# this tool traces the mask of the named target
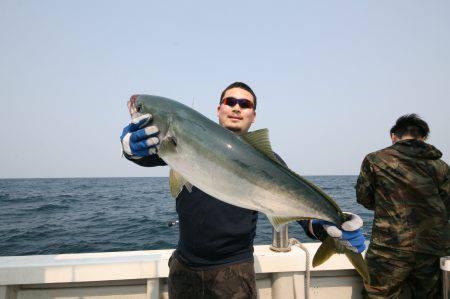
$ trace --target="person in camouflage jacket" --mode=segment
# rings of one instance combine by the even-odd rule
[[[441,159],[442,153],[433,146],[424,142],[429,134],[429,126],[415,114],[401,116],[391,130],[392,146],[369,154],[364,159],[356,186],[357,201],[368,209],[373,210],[374,214],[371,241],[366,257],[371,279],[370,285],[365,285],[365,298],[397,298],[407,283],[414,298],[437,298],[441,297],[439,258],[450,254],[450,233],[449,166]]]

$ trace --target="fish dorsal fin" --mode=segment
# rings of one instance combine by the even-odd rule
[[[264,128],[266,129],[262,129],[250,132],[242,136],[243,139],[259,151],[268,157],[272,160],[280,164],[281,164],[273,152],[270,142],[268,129]]]
[[[173,198],[177,198],[178,196],[181,192],[185,185],[189,192],[192,192],[192,185],[182,176],[178,173],[172,169],[170,169],[169,183],[170,187],[170,191]]]

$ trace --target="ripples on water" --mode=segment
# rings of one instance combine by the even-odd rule
[[[167,222],[176,219],[175,203],[170,195],[167,178],[79,178],[74,179],[12,179],[0,180],[0,256],[94,252],[143,250],[175,248],[178,238],[178,227],[168,227]],[[372,213],[356,203],[354,187],[356,176],[316,176],[308,178],[336,200],[343,210],[359,214],[365,220],[364,231],[367,237],[370,233]],[[255,244],[271,244],[272,228],[266,217],[260,213]],[[291,224],[289,228],[290,236],[298,238],[303,241],[309,241],[297,224]]]

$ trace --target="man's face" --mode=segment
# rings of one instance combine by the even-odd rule
[[[255,110],[252,108],[241,108],[238,103],[231,107],[222,103],[217,109],[217,115],[219,120],[219,124],[224,127],[238,134],[242,134],[247,133],[251,125],[255,120],[256,116]],[[222,100],[228,97],[232,97],[238,99],[246,99],[250,101],[254,104],[254,99],[252,95],[247,91],[243,89],[239,88],[233,88],[226,91]]]

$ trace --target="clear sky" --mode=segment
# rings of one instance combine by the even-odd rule
[[[291,168],[303,175],[357,174],[364,155],[389,145],[388,130],[401,114],[416,112],[429,122],[431,130],[430,142],[443,151],[445,161],[449,162],[450,148],[449,120],[450,104],[450,1],[388,0],[366,1],[154,1],[38,1],[0,0],[0,178],[21,177],[69,177],[166,176],[168,168],[145,168],[134,165],[121,157],[119,138],[122,128],[129,120],[126,103],[131,94],[142,93],[159,95],[182,101],[214,120],[220,92],[231,82],[242,81],[251,85],[259,99],[255,129],[269,127],[274,150],[283,157]]]

